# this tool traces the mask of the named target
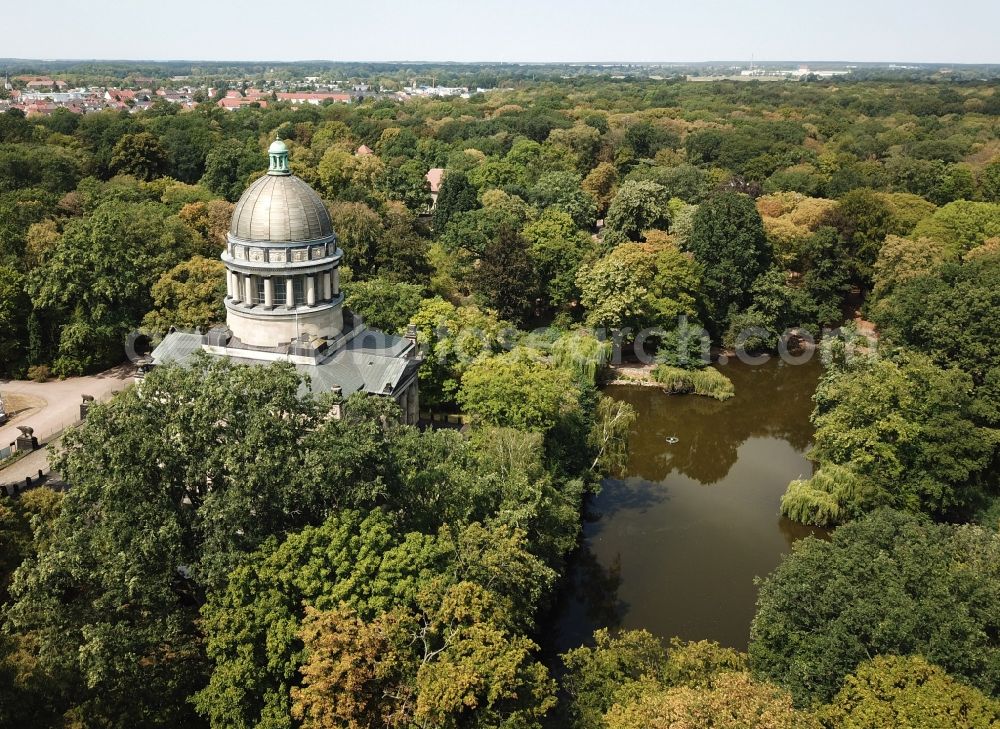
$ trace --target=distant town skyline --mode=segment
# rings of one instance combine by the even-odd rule
[[[811,5],[785,0],[764,0],[754,3],[720,0],[710,3],[650,2],[622,0],[610,5],[596,0],[502,1],[427,0],[421,4],[398,0],[375,0],[354,4],[305,0],[292,4],[247,0],[237,5],[209,0],[175,0],[169,3],[134,0],[126,5],[113,0],[50,0],[45,3],[18,3],[5,10],[5,35],[0,57],[33,59],[76,59],[250,61],[353,61],[581,63],[589,62],[662,63],[745,61],[919,63],[1000,63],[994,35],[1000,24],[1000,4],[992,0],[955,0],[946,6],[902,0],[851,0]]]

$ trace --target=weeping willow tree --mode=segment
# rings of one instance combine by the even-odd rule
[[[824,464],[812,478],[792,481],[781,499],[780,511],[783,515],[800,523],[826,527],[841,523],[858,515],[857,504],[872,502],[873,493],[870,485],[850,468],[834,464]]]
[[[630,431],[637,418],[635,410],[629,403],[605,396],[600,396],[597,401],[594,416],[594,423],[588,436],[588,443],[596,454],[590,470],[610,474],[617,474],[623,472],[628,462],[628,441]]]
[[[607,340],[602,340],[584,332],[577,331],[564,334],[551,345],[551,355],[556,366],[571,372],[576,379],[592,385],[596,384],[598,373],[610,361],[612,353],[612,343]]]
[[[673,394],[683,394],[692,393],[712,397],[723,402],[735,396],[735,389],[731,380],[716,369],[708,368],[697,370],[690,370],[659,363],[654,369],[652,375],[653,379],[662,385],[664,390]]]

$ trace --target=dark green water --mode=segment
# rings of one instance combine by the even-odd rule
[[[558,651],[585,643],[596,627],[645,628],[664,638],[708,639],[745,650],[756,599],[755,577],[770,573],[795,540],[814,532],[779,516],[779,498],[790,480],[812,474],[812,464],[803,456],[811,440],[811,400],[822,366],[816,361],[793,367],[774,358],[760,367],[733,362],[720,368],[734,382],[737,395],[726,403],[698,396],[669,396],[654,388],[612,387],[605,394],[630,402],[639,414],[630,440],[630,461],[624,479],[607,479],[601,493],[593,499],[584,529],[585,545],[573,561],[570,587],[564,592],[550,639]]]

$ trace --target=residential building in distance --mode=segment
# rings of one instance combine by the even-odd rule
[[[294,104],[305,104],[320,105],[328,101],[339,103],[349,103],[353,100],[351,94],[343,92],[279,92],[277,95],[278,100],[288,102]]]

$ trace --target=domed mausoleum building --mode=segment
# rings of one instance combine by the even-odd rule
[[[153,365],[186,362],[199,350],[243,364],[263,365],[276,361],[290,362],[311,379],[314,392],[336,390],[347,396],[358,391],[393,397],[402,405],[406,422],[416,422],[420,413],[416,373],[419,365],[414,334],[402,338],[366,327],[359,317],[344,309],[338,271],[343,257],[327,209],[318,195],[307,183],[290,173],[287,146],[279,139],[269,146],[269,170],[246,189],[235,207],[222,258],[227,270],[226,326],[203,334],[171,331],[152,353]]]

